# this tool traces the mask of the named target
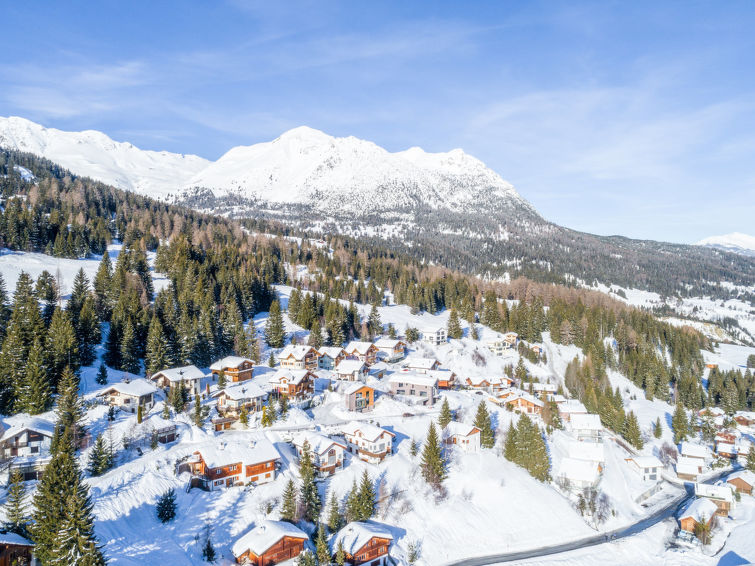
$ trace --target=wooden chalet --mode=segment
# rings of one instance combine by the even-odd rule
[[[406,358],[406,359],[402,365],[402,367],[421,373],[428,371],[439,369],[441,365],[439,361],[433,358],[428,358],[413,356]]]
[[[314,390],[314,381],[316,378],[315,374],[308,370],[304,369],[280,369],[269,379],[269,383],[273,390],[280,395],[285,395],[291,398],[305,398],[311,396]]]
[[[34,555],[34,543],[26,538],[11,532],[0,532],[0,566],[37,566],[39,563]]]
[[[448,445],[454,445],[466,452],[479,452],[481,444],[481,433],[480,429],[474,426],[454,421],[450,421],[443,430],[442,434],[444,443]]]
[[[155,405],[155,395],[159,390],[153,383],[145,379],[141,378],[112,384],[97,393],[97,397],[102,399],[106,403],[127,412],[136,413],[140,406],[145,414]]]
[[[314,370],[318,369],[318,363],[319,353],[313,347],[305,345],[287,345],[278,356],[278,360],[280,364],[281,368],[304,370]]]
[[[348,359],[348,358],[340,361],[336,366],[334,370],[337,379],[348,381],[365,381],[369,373],[369,369],[365,362],[357,359]]]
[[[212,397],[217,399],[217,410],[221,416],[238,416],[244,408],[250,414],[262,409],[268,396],[267,392],[253,382],[246,381],[225,388],[214,393]]]
[[[749,495],[753,495],[753,491],[755,488],[755,472],[748,470],[741,470],[730,475],[726,482],[733,487],[737,492]]]
[[[346,358],[346,352],[340,347],[323,347],[318,350],[318,368],[324,370],[333,370],[340,361]]]
[[[342,433],[346,441],[348,450],[356,455],[364,461],[375,464],[381,462],[384,458],[392,453],[392,442],[395,437],[395,434],[373,424],[365,422],[352,421],[343,426]]]
[[[351,341],[344,349],[348,357],[357,359],[369,366],[373,364],[377,361],[378,348],[373,343],[362,341]]]
[[[179,473],[187,469],[192,475],[192,486],[212,491],[221,488],[253,482],[258,484],[271,482],[275,480],[277,463],[280,459],[280,455],[272,443],[265,436],[259,436],[250,441],[235,440],[227,442],[208,442],[195,451],[186,463],[186,468],[180,467]]]
[[[254,365],[254,361],[246,357],[234,356],[228,356],[213,363],[209,368],[216,379],[222,372],[228,381],[234,383],[245,381],[253,378]]]
[[[325,477],[331,475],[340,470],[343,469],[345,445],[326,436],[312,431],[308,431],[300,434],[295,437],[293,444],[296,449],[298,458],[302,458],[304,443],[308,444],[312,455],[314,467],[320,477]]]
[[[181,382],[193,396],[201,394],[201,381],[204,377],[204,373],[193,365],[166,369],[153,374],[150,379],[156,386],[163,389],[167,392],[174,386]]]
[[[379,355],[388,362],[397,362],[405,357],[406,353],[407,344],[400,339],[382,338],[375,342],[375,345],[378,350]]]
[[[714,503],[717,509],[716,514],[723,517],[728,516],[730,510],[733,508],[734,502],[733,487],[727,484],[715,485],[699,483],[695,483],[695,495],[700,498],[704,498]]]
[[[26,414],[18,414],[4,420],[7,427],[0,438],[0,455],[4,459],[23,457],[34,457],[45,456],[49,454],[52,439],[55,427],[54,423],[44,418],[37,416],[30,416]]]
[[[302,551],[309,537],[306,533],[291,523],[280,521],[265,520],[238,539],[232,546],[232,551],[237,563],[250,564],[254,566],[271,566],[297,557]]]
[[[508,397],[503,402],[508,409],[510,407],[513,411],[525,414],[541,415],[544,404],[543,402],[532,395],[524,392],[518,392]]]
[[[364,565],[375,566],[386,566],[391,563],[388,556],[390,546],[393,540],[393,535],[385,525],[370,520],[361,522],[350,522],[333,536],[330,542],[331,553],[335,555],[339,547],[344,549],[346,563],[356,566]]]
[[[694,500],[678,517],[681,530],[694,533],[696,523],[703,523],[710,525],[717,513],[717,506],[709,500],[703,498]]]

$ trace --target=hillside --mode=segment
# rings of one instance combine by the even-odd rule
[[[478,160],[458,150],[435,155],[415,148],[392,154],[370,142],[352,138],[336,138],[307,127],[296,128],[269,142],[231,149],[214,164],[193,156],[141,151],[128,143],[118,143],[97,132],[66,133],[48,129],[18,118],[0,119],[0,146],[42,156],[76,173],[128,190],[185,205],[214,215],[281,221],[303,233],[349,235],[411,255],[414,259],[495,279],[509,279],[522,275],[536,280],[563,283],[605,284],[654,291],[663,295],[735,297],[729,284],[748,287],[755,283],[755,260],[715,249],[576,232],[545,220],[512,186]]]

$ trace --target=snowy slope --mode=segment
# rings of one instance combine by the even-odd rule
[[[43,126],[19,117],[0,118],[0,147],[27,152],[46,158],[68,169],[77,175],[86,176],[120,188],[158,198],[165,198],[199,171],[208,165],[209,161],[197,156],[141,150],[129,143],[116,142],[101,132],[89,130],[81,132],[67,132]]]
[[[755,257],[755,236],[736,232],[729,234],[709,237],[699,241],[696,245],[715,248],[743,255]]]

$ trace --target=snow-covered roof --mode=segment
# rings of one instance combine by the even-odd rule
[[[227,356],[215,362],[210,366],[210,370],[215,371],[222,371],[229,368],[236,369],[240,367],[243,363],[247,362],[253,365],[254,361],[248,358],[239,356]]]
[[[706,459],[710,457],[710,452],[707,446],[696,444],[691,443],[686,441],[681,443],[680,452],[683,456]]]
[[[278,356],[278,359],[286,359],[292,357],[298,361],[304,360],[305,356],[313,349],[311,346],[303,345],[293,345],[289,344],[284,348]]]
[[[325,435],[311,431],[305,431],[296,435],[294,439],[293,444],[299,448],[303,447],[305,442],[309,443],[312,452],[316,454],[323,454],[328,451],[331,446],[335,444],[345,449],[346,448],[343,444],[332,439]]]
[[[577,414],[587,414],[587,410],[583,403],[576,399],[569,399],[559,405],[558,408],[559,412],[572,415]]]
[[[212,397],[217,397],[223,394],[229,398],[235,400],[252,399],[266,396],[268,394],[258,385],[248,380],[247,381],[232,385],[214,393]]]
[[[576,481],[594,483],[598,480],[599,474],[599,467],[598,462],[567,457],[562,459],[559,467],[558,476],[572,481]]]
[[[724,410],[719,407],[707,407],[698,411],[698,415],[701,416],[708,414],[711,416],[720,416],[725,414]]]
[[[437,378],[431,375],[424,374],[408,371],[401,371],[393,374],[389,377],[388,381],[392,383],[408,383],[416,385],[427,386],[433,387],[437,385]]]
[[[698,461],[689,462],[689,461],[684,462],[678,461],[676,465],[676,471],[677,475],[681,474],[697,476],[700,472],[699,467]]]
[[[603,428],[601,424],[599,415],[590,413],[584,414],[577,413],[571,415],[570,420],[572,429],[581,430],[594,430],[599,431]]]
[[[699,497],[704,497],[722,500],[729,502],[733,502],[733,492],[731,486],[726,484],[716,485],[700,483],[695,483],[695,495]]]
[[[288,537],[306,540],[309,538],[306,533],[291,523],[280,521],[266,520],[242,536],[233,544],[232,549],[233,554],[237,557],[248,551],[250,551],[259,557],[284,537]]]
[[[468,424],[455,421],[450,421],[444,429],[448,435],[453,436],[460,436],[467,437],[475,433],[480,433],[479,429],[473,425]]]
[[[204,378],[204,374],[200,369],[193,365],[166,369],[164,369],[150,376],[153,381],[157,376],[162,376],[172,382],[177,382],[187,380],[192,380]]]
[[[557,392],[558,386],[554,384],[548,383],[532,383],[533,391],[542,392]]]
[[[693,501],[685,510],[681,512],[678,518],[681,519],[691,518],[698,522],[702,521],[703,519],[707,521],[717,512],[717,505],[708,499],[702,498]]]
[[[450,369],[440,368],[442,369],[428,370],[424,373],[427,375],[435,378],[439,381],[445,381],[450,380],[452,376],[455,376],[454,372]]]
[[[378,439],[382,434],[386,433],[392,436],[395,436],[395,434],[371,423],[355,421],[351,421],[342,427],[342,434],[354,436],[359,433],[367,440],[372,442]]]
[[[531,404],[539,407],[543,407],[544,403],[536,397],[524,391],[519,390],[514,392],[513,395],[506,397],[504,402],[507,404],[512,403],[517,400],[521,399]]]
[[[351,353],[354,351],[361,355],[366,355],[370,348],[375,346],[372,342],[360,341],[350,341],[345,348],[346,353]]]
[[[421,357],[409,356],[402,365],[409,368],[416,369],[420,369],[429,370],[438,362],[433,358],[427,358]]]
[[[727,478],[727,482],[731,482],[732,480],[739,479],[751,486],[755,486],[755,472],[748,470],[742,470],[732,474]]]
[[[12,532],[5,532],[0,534],[0,544],[7,545],[28,546],[33,547],[34,543],[27,539],[22,536]]]
[[[326,355],[332,359],[336,359],[340,355],[345,354],[343,348],[339,347],[332,346],[330,347],[322,347],[317,351],[321,356]]]
[[[399,344],[404,342],[398,339],[384,338],[380,338],[374,344],[377,348],[381,349],[385,348],[387,349],[391,349],[395,348]]]
[[[717,453],[734,454],[737,452],[736,446],[734,444],[730,443],[718,442],[716,445],[716,449]]]
[[[4,419],[4,423],[7,428],[0,438],[1,441],[11,438],[19,434],[25,430],[30,430],[48,437],[52,437],[55,429],[55,424],[51,421],[45,418],[37,416],[31,416],[24,413],[20,413]]]
[[[343,359],[337,364],[335,369],[336,373],[351,374],[355,372],[360,371],[365,368],[365,364],[361,360],[347,359]]]
[[[220,442],[212,441],[200,444],[195,450],[201,454],[206,466],[214,468],[234,463],[241,462],[245,465],[251,465],[279,459],[280,454],[273,444],[264,436],[260,435],[249,440],[232,439]]]
[[[158,388],[154,386],[151,382],[143,378],[139,378],[126,382],[120,382],[109,385],[100,391],[96,396],[102,396],[112,391],[115,391],[121,394],[136,397],[145,396],[157,392]]]
[[[354,555],[368,543],[371,539],[376,537],[393,541],[393,536],[388,528],[384,525],[371,521],[365,521],[363,522],[352,522],[348,524],[337,533],[331,540],[330,545],[333,550],[337,549],[341,545],[347,554]]]
[[[284,378],[290,383],[296,385],[300,384],[307,375],[312,373],[304,369],[288,369],[282,368],[275,372],[269,379],[269,384],[280,384]]]
[[[604,444],[601,442],[584,442],[573,440],[568,444],[568,454],[571,459],[584,460],[596,462],[605,462],[605,455]]]
[[[364,388],[375,389],[371,387],[362,382],[357,381],[349,385],[344,391],[344,395],[350,395]]]
[[[637,456],[626,459],[633,462],[639,467],[643,469],[654,468],[660,468],[664,466],[657,457],[653,456]]]

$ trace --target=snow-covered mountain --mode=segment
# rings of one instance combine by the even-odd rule
[[[510,201],[534,211],[512,186],[478,160],[458,149],[445,153],[428,153],[416,147],[401,152],[391,153],[373,143],[352,137],[336,138],[311,128],[301,127],[290,130],[271,142],[233,148],[214,163],[196,156],[142,150],[129,143],[116,142],[98,131],[68,132],[47,128],[18,117],[0,118],[0,147],[30,152],[62,165],[78,175],[87,176],[121,188],[161,199],[182,202],[199,194],[219,202],[230,198],[256,204],[301,205],[329,214],[354,216],[378,212],[415,210],[419,207],[465,211],[496,201]]]
[[[90,130],[79,132],[67,132],[43,126],[19,117],[0,118],[0,147],[32,153],[50,160],[68,169],[77,175],[86,176],[123,189],[166,200],[193,176],[209,165],[209,161],[197,156],[142,150],[129,143],[116,142],[101,132]]]
[[[699,241],[695,245],[710,247],[751,257],[755,257],[755,236],[736,232],[729,234],[709,237]]]

